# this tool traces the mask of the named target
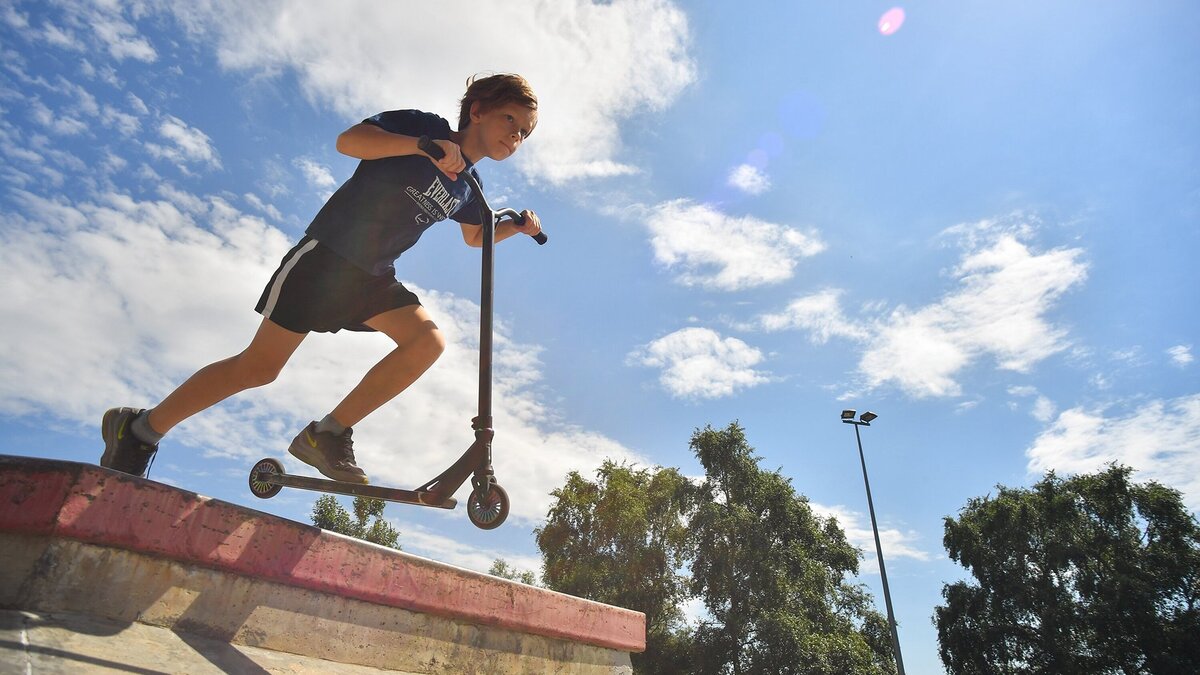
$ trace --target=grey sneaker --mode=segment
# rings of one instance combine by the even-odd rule
[[[132,433],[131,422],[145,410],[122,407],[107,410],[102,419],[102,437],[106,446],[100,462],[101,466],[137,476],[145,476],[157,450],[157,445],[143,442]]]
[[[314,468],[327,477],[337,481],[366,484],[369,482],[367,476],[355,463],[352,439],[352,431],[349,427],[341,436],[328,432],[317,432],[317,422],[313,421],[293,440],[289,448],[289,453]]]

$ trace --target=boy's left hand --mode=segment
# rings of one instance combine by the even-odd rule
[[[514,228],[518,231],[528,235],[532,237],[541,232],[540,220],[535,212],[529,210],[523,210],[521,213],[524,219],[523,224],[518,225],[516,221],[513,221]]]

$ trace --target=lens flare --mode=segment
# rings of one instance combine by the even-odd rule
[[[891,35],[898,31],[904,23],[905,17],[905,13],[903,9],[899,7],[894,7],[883,14],[880,18],[878,24],[878,28],[881,34],[885,35]]]

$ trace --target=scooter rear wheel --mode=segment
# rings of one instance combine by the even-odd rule
[[[260,473],[271,473],[284,474],[282,462],[272,458],[267,458],[259,461],[252,469],[249,476],[249,486],[252,493],[257,497],[267,499],[277,495],[284,486],[263,481],[259,477]]]
[[[467,503],[467,513],[472,524],[481,529],[490,530],[499,527],[505,520],[509,511],[509,499],[507,494],[501,486],[493,482],[488,487],[486,492],[481,496],[478,490],[472,490]]]

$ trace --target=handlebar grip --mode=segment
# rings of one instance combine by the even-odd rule
[[[439,160],[445,156],[445,151],[426,135],[422,135],[418,140],[418,149],[432,157]]]
[[[539,231],[539,234],[533,236],[534,241],[541,245],[547,244],[548,238],[544,231]],[[519,225],[524,224],[525,218],[523,214],[518,214],[512,219]]]

